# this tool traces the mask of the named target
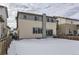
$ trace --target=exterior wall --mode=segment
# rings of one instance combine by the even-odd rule
[[[1,28],[1,22],[0,25],[0,39],[1,37],[1,33],[2,35]]]
[[[73,31],[76,30],[77,30],[76,25],[72,24],[61,24],[60,26],[59,24],[59,28],[58,32],[59,30],[58,34],[61,35],[65,35],[69,34],[69,29],[72,33],[70,34],[73,34]]]
[[[77,24],[78,26],[79,22],[79,21],[73,21],[73,24]]]
[[[66,18],[66,23],[69,24],[73,23],[72,22],[72,20],[67,20]]]
[[[71,24],[79,24],[79,21],[74,20],[70,20],[62,18],[57,18],[56,20],[60,21],[57,23],[60,24],[66,24],[64,23]]]
[[[7,17],[6,12],[6,8],[0,7],[0,16],[1,14],[4,21],[5,21],[5,25],[7,25]]]
[[[66,24],[64,23],[70,24],[74,22],[75,24],[75,21],[66,19],[60,18],[55,19],[59,21],[58,23],[61,24]]]
[[[2,8],[0,5],[0,15],[4,21],[4,25],[3,26],[5,29],[4,35],[7,35],[7,28],[6,30],[7,22],[7,17],[8,19],[7,12],[8,12],[6,7],[3,6]]]
[[[46,29],[52,29],[53,31],[53,35],[57,36],[56,35],[56,29],[57,27],[55,21],[54,23],[48,22],[46,22]]]
[[[38,21],[26,20],[20,20],[19,18],[18,23],[19,26],[18,29],[19,33],[18,31],[19,37],[20,38],[42,38],[42,34],[33,34],[33,27],[35,27],[39,28],[37,27],[42,28],[42,22]],[[53,35],[56,35],[56,23],[46,22],[46,29],[52,29],[53,31]]]
[[[38,16],[38,15],[31,15],[27,14],[19,13],[18,18],[20,19],[24,19],[24,15],[28,16],[26,17],[28,18],[24,20],[29,20],[27,19],[31,20],[35,20],[35,16]],[[39,21],[42,21],[42,16],[39,16],[39,18],[38,22]]]
[[[0,22],[0,38],[4,36],[3,27],[4,29],[3,25],[5,24]]]
[[[19,33],[19,38],[38,38],[42,37],[42,34],[33,34],[33,27],[37,27],[42,28],[42,22],[29,20],[20,20],[19,18],[18,25],[19,25],[18,29]]]
[[[62,24],[66,23],[66,20],[61,18],[57,18],[56,20],[58,20],[58,24]]]

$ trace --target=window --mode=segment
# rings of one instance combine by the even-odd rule
[[[37,33],[37,31],[38,33],[37,28],[33,28],[33,33]]]
[[[47,22],[54,22],[53,18],[49,17],[47,17]]]
[[[69,30],[69,34],[71,34],[72,33],[70,29]]]
[[[77,33],[77,31],[75,30],[73,32],[75,36]]]
[[[41,31],[40,27],[39,29],[38,27],[38,33],[42,32]]]
[[[39,34],[42,33],[42,29],[40,28],[38,28],[38,32]]]
[[[40,28],[33,28],[33,33],[36,34],[41,34],[42,33],[42,29]]]
[[[27,16],[25,15],[24,14],[23,19],[27,19]]]
[[[79,27],[79,25],[76,26]]]
[[[53,18],[51,18],[51,22],[54,22]]]
[[[39,20],[38,19],[37,15],[36,17],[35,15],[35,21]]]
[[[42,29],[41,28],[40,33],[42,33]]]
[[[49,22],[49,18],[47,18],[47,22]]]
[[[48,36],[52,36],[53,34],[53,30],[49,29],[51,30],[46,30],[46,35]]]

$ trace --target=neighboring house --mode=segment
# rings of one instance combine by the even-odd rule
[[[43,38],[51,36],[51,37],[56,36],[56,32],[57,24],[56,26],[57,21],[53,19],[54,18],[50,16],[46,16],[46,14],[41,15],[32,13],[20,12],[17,13],[17,19],[16,17],[17,21],[17,29],[19,38]]]
[[[3,32],[4,26],[4,19],[3,21],[2,17],[0,17],[0,37],[1,39],[4,35],[4,30]]]
[[[3,29],[3,33],[4,31],[3,36],[5,36],[7,35],[7,22],[8,14],[7,7],[3,6],[0,6],[0,16],[3,20],[4,22],[3,23],[3,27],[2,25]]]
[[[57,34],[60,35],[75,35],[79,34],[78,32],[79,30],[79,20],[75,19],[67,18],[66,17],[54,16],[53,18],[57,20],[58,20],[58,21]]]

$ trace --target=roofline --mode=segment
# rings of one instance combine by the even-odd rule
[[[60,16],[54,16],[52,17],[61,18],[69,20],[79,21],[78,19],[74,19],[66,17]]]
[[[8,12],[7,7],[0,5],[0,7],[5,8],[6,14],[8,19]]]
[[[19,12],[18,10],[17,17],[19,13],[27,14],[36,15],[42,16],[42,14],[31,13],[29,12],[30,13],[26,12]]]
[[[78,19],[74,19],[66,17],[60,16],[48,16],[46,17],[51,17],[62,18],[69,20],[79,21]],[[18,10],[17,15],[17,19],[19,15],[19,13],[28,14],[41,16],[43,15],[41,14],[32,13],[28,12],[30,13],[26,12],[19,12]]]
[[[19,14],[19,13],[28,14],[34,15],[43,16],[43,14],[32,13],[28,12],[30,13],[26,12],[19,12],[18,10],[17,15],[18,18]],[[52,17],[54,16],[49,16],[45,15],[48,17]]]
[[[0,5],[0,7],[5,8],[5,6]]]

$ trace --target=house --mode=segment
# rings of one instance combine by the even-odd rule
[[[16,20],[17,18],[17,29],[19,38],[43,38],[48,37],[52,36],[50,37],[56,36],[56,32],[57,24],[56,26],[57,22],[57,21],[53,19],[53,17],[52,16],[48,16],[45,14],[40,14],[30,13],[22,12],[18,12],[17,15]]]
[[[56,19],[58,21],[57,26],[58,24],[57,29],[58,27],[57,31],[57,34],[60,35],[78,35],[79,33],[79,20],[75,19],[73,19],[65,17],[57,16],[53,16],[55,20]]]
[[[7,7],[3,6],[0,6],[0,16],[1,20],[5,21],[4,22],[0,22],[2,24],[0,25],[3,32],[3,34],[1,31],[2,37],[3,37],[7,35],[7,22],[8,14]]]
[[[4,30],[3,32],[4,26],[3,28],[4,24],[4,19],[3,21],[2,17],[0,17],[0,37],[1,39],[4,35],[3,36]]]

